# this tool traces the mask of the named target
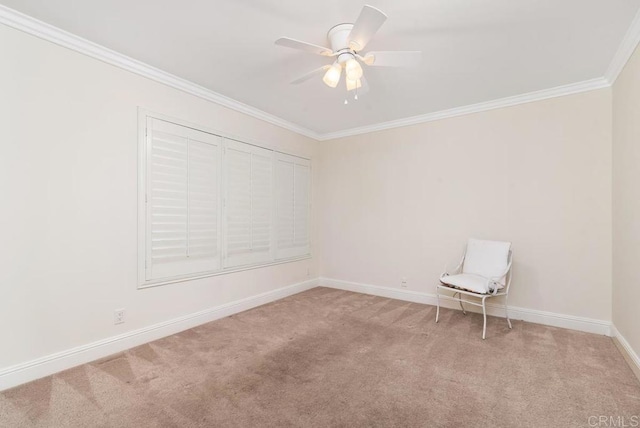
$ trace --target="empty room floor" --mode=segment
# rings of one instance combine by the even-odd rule
[[[615,415],[629,418],[640,413],[640,384],[609,337],[516,321],[510,331],[503,319],[489,317],[486,341],[481,339],[482,315],[445,309],[438,324],[434,322],[436,307],[320,287],[226,318],[0,393],[0,427],[94,427],[333,426],[476,426],[499,427],[525,426],[548,427],[589,426],[592,417]]]

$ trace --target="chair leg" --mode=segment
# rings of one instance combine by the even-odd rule
[[[437,304],[436,321],[436,323],[438,323],[439,315],[439,287],[436,288]]]
[[[464,315],[466,315],[466,312],[463,306],[462,299],[462,294],[460,293],[455,293],[458,294],[458,300],[461,308]]]
[[[485,297],[483,297],[482,300],[483,318],[484,319],[483,324],[483,330],[482,339],[484,340],[486,336],[486,316]]]
[[[512,329],[512,325],[509,317],[508,310],[508,295],[509,294],[505,295],[505,308],[506,318],[508,323],[509,329]]]

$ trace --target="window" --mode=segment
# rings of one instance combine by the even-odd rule
[[[140,240],[141,265],[140,286],[146,286],[183,279],[214,274],[310,256],[310,188],[311,166],[309,160],[281,153],[147,115],[143,115],[141,125],[144,129],[141,145]]]
[[[149,119],[147,161],[146,224],[147,237],[146,260],[146,279],[150,280],[219,269],[220,265],[220,249],[218,211],[220,188],[220,150],[222,141],[219,137],[156,119]]]
[[[273,152],[262,148],[234,141],[227,141],[225,161],[226,188],[225,267],[230,267],[263,263],[273,260],[272,248],[273,234],[272,220],[273,180],[272,166],[273,162]]]
[[[279,259],[304,255],[310,253],[309,224],[310,165],[308,160],[278,153],[276,157],[276,207],[277,229],[277,246],[276,257]]]

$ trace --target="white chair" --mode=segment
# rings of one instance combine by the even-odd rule
[[[485,302],[488,298],[504,296],[504,304],[508,326],[512,328],[508,313],[507,301],[511,278],[512,253],[510,242],[490,241],[473,239],[469,239],[465,252],[457,267],[451,271],[445,271],[440,277],[440,282],[437,286],[437,303],[436,324],[439,318],[440,299],[458,301],[463,312],[463,314],[467,315],[462,302],[482,307],[484,320],[482,338],[486,338],[486,309]],[[463,295],[481,299],[481,303],[462,299]],[[441,291],[452,291],[453,295],[440,295]]]

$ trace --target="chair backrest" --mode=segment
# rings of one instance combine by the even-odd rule
[[[509,242],[469,239],[467,246],[463,267],[463,273],[480,275],[484,277],[496,277],[504,274],[509,262],[509,256],[511,243]]]

